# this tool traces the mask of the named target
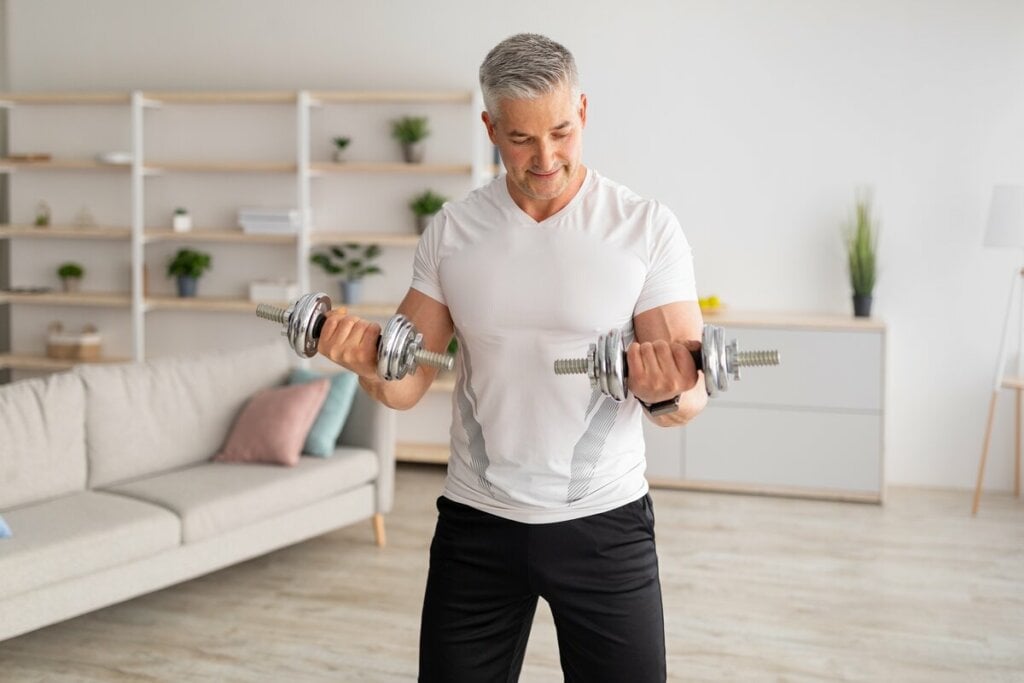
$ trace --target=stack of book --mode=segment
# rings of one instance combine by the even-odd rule
[[[238,219],[240,226],[246,234],[298,234],[301,222],[300,213],[298,209],[285,208],[281,209],[263,208],[244,208],[239,210]]]

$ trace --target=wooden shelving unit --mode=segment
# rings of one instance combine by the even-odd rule
[[[5,172],[26,171],[70,171],[127,173],[131,171],[131,166],[126,164],[111,164],[85,159],[53,159],[45,161],[25,161],[0,158],[0,170]]]
[[[0,369],[9,369],[48,372],[52,372],[68,370],[78,365],[127,362],[132,359],[111,357],[93,361],[88,361],[53,359],[48,357],[24,354],[0,354]]]
[[[255,313],[258,303],[239,298],[213,297],[196,297],[184,298],[172,296],[164,297],[149,297],[144,300],[144,306],[146,311],[174,310],[179,311]],[[287,302],[266,302],[282,307],[287,307]]]
[[[142,95],[148,106],[158,106],[166,104],[189,105],[269,104],[290,105],[296,104],[298,100],[298,94],[294,91],[143,91]]]
[[[127,308],[131,306],[131,294],[111,293],[81,292],[68,293],[58,292],[23,293],[19,292],[0,292],[0,303],[32,305],[90,307]]]
[[[413,442],[398,442],[395,446],[395,452],[396,460],[403,462],[433,464],[447,464],[449,453],[449,446],[445,444],[417,443]]]
[[[212,297],[200,297],[184,298],[173,296],[148,297],[144,301],[145,311],[186,311],[209,312],[244,313],[254,314],[259,303],[267,303],[283,308],[287,307],[290,302],[255,302],[242,298]],[[348,309],[352,314],[362,317],[390,317],[397,308],[397,304],[380,303],[372,304],[351,305]]]
[[[427,175],[469,175],[474,171],[471,164],[450,164],[428,163],[412,164],[400,162],[346,162],[342,163],[322,162],[309,164],[310,173],[313,177],[336,174],[359,173],[381,173]]]
[[[126,227],[92,227],[86,228],[74,226],[52,226],[40,227],[29,225],[2,225],[0,229],[0,239],[19,238],[73,240],[77,239],[88,240],[121,240],[128,241],[131,237],[131,229]]]
[[[131,94],[123,92],[42,92],[19,93],[7,92],[0,92],[0,106],[9,107],[13,105],[128,105],[131,101]]]
[[[167,161],[165,162],[145,162],[145,175],[158,175],[166,173],[257,173],[280,174],[295,174],[298,167],[294,162],[250,161],[209,162],[201,161]]]
[[[451,393],[455,388],[455,379],[449,375],[436,378],[429,388],[429,392],[446,393]]]
[[[351,104],[355,103],[374,104],[392,104],[396,103],[413,104],[471,104],[473,95],[465,91],[310,91],[309,95],[313,104]]]
[[[145,243],[171,242],[196,242],[238,244],[259,244],[292,245],[297,241],[299,235],[275,234],[252,234],[246,233],[239,229],[194,229],[190,231],[178,233],[166,230],[154,230],[146,232],[144,238]]]
[[[433,176],[451,184],[466,180],[468,190],[494,176],[488,145],[479,126],[474,126],[469,163],[407,163],[384,161],[321,162],[311,153],[311,115],[321,116],[331,106],[441,105],[449,122],[462,128],[462,113],[470,114],[468,107],[483,106],[471,91],[371,90],[168,91],[140,90],[131,92],[62,92],[0,93],[0,108],[106,106],[119,115],[128,114],[130,164],[106,164],[91,158],[61,158],[59,148],[45,161],[0,159],[0,173],[70,172],[109,175],[115,183],[125,182],[131,198],[131,225],[92,226],[54,225],[43,228],[22,224],[0,225],[0,240],[89,240],[123,244],[130,249],[131,283],[129,292],[33,293],[0,292],[0,303],[21,306],[104,307],[126,311],[130,316],[131,358],[105,358],[101,363],[145,359],[149,352],[145,330],[161,329],[161,315],[197,316],[207,312],[255,317],[257,303],[240,296],[184,298],[146,295],[144,272],[160,245],[220,245],[225,252],[238,245],[261,245],[294,253],[294,277],[301,292],[309,291],[311,277],[310,250],[333,244],[378,244],[385,248],[414,249],[419,242],[410,214],[408,224],[348,226],[325,219],[318,231],[312,226],[313,187],[327,192],[360,176],[374,176],[373,183],[427,183]],[[295,183],[294,207],[301,210],[302,222],[296,234],[253,235],[233,226],[206,225],[181,234],[147,223],[147,183],[154,183],[156,197],[180,175],[234,174],[268,177],[260,183]],[[296,122],[280,131],[295,143],[295,153],[266,146],[261,158],[246,160],[246,149],[236,148],[237,158],[209,158],[204,149],[163,151],[147,159],[146,129],[170,120],[187,120],[194,112],[184,112],[181,118],[162,119],[162,111],[177,107],[277,107],[267,118],[276,121],[281,109],[292,108]],[[37,354],[14,352],[0,355],[0,368],[44,372],[65,370],[79,363],[52,359]],[[440,463],[448,461],[446,444],[403,443],[398,446],[400,460]],[[372,302],[348,307],[353,314],[379,321],[394,314],[399,304],[390,302]],[[435,394],[453,391],[454,379],[446,377],[436,380],[430,390]],[[12,153],[19,152],[18,139],[12,139]],[[473,116],[466,116],[466,126],[470,126]]]
[[[338,231],[314,232],[309,235],[309,243],[314,246],[323,245],[346,244],[352,243],[359,244],[378,244],[383,246],[414,247],[419,243],[419,235],[394,233],[361,233]]]

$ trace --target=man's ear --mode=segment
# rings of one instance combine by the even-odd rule
[[[497,144],[495,128],[495,124],[487,111],[483,111],[481,115],[481,119],[483,122],[487,131],[488,136],[492,144]]]
[[[585,127],[587,118],[587,98],[585,94],[581,92],[580,99],[580,105],[579,112],[581,124],[581,127]]]

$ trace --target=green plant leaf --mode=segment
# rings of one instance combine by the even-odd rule
[[[330,254],[319,252],[311,256],[311,261],[322,267],[328,274],[337,275],[346,280],[357,280],[367,275],[383,273],[382,269],[368,262],[380,255],[382,250],[378,244],[369,244],[364,248],[354,242],[346,245],[347,251],[337,246],[328,247]],[[331,255],[337,257],[337,262]]]
[[[393,121],[392,122],[392,134],[395,139],[402,143],[409,144],[417,142],[426,138],[430,132],[427,123],[428,119],[424,117],[405,116]]]
[[[854,294],[861,296],[871,296],[876,283],[877,273],[876,255],[878,230],[871,213],[870,198],[863,197],[858,199],[855,205],[853,221],[845,227],[845,240],[850,281]]]
[[[210,254],[187,248],[182,248],[169,260],[167,271],[168,277],[180,276],[197,278],[202,276],[206,270],[212,269],[212,258]]]

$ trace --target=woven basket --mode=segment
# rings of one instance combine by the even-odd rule
[[[54,322],[50,325],[47,340],[47,356],[54,359],[69,360],[94,361],[100,359],[102,338],[94,326],[90,325],[85,326],[80,333],[64,332],[62,324]]]

